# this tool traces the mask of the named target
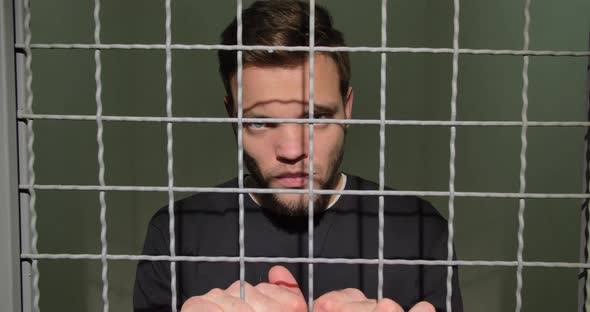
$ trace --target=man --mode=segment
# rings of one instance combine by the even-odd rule
[[[251,188],[308,189],[309,182],[317,189],[348,190],[375,190],[379,186],[361,178],[339,172],[347,125],[323,123],[314,125],[314,154],[309,155],[308,124],[244,123],[243,135],[244,159],[249,172],[244,181]],[[239,295],[239,267],[238,263],[177,262],[177,282],[178,302],[184,312],[205,311],[307,311],[307,263],[279,265],[246,262],[246,300],[242,302]],[[383,300],[376,300],[378,279],[377,265],[364,264],[314,264],[314,306],[316,311],[403,311],[445,311],[447,270],[445,266],[389,265],[384,266]],[[308,118],[309,80],[309,52],[264,51],[244,51],[243,58],[243,115],[247,118]],[[314,195],[314,258],[378,258],[378,196]],[[308,194],[276,194],[246,194],[245,199],[245,254],[250,257],[307,257],[307,234]],[[237,256],[239,251],[238,238],[238,195],[225,193],[201,193],[179,201],[175,206],[177,255],[200,256]],[[414,259],[445,260],[447,256],[447,223],[429,203],[416,197],[385,196],[385,259]],[[243,43],[247,45],[292,46],[308,46],[309,4],[296,1],[258,1],[243,12]],[[314,119],[350,119],[352,114],[353,92],[350,86],[350,64],[347,52],[315,53]],[[141,261],[138,265],[134,297],[135,311],[153,311],[170,310],[170,262]],[[143,252],[150,255],[169,255],[168,210],[166,206],[151,219]],[[237,116],[237,64],[235,51],[219,51],[220,72],[226,89],[225,106],[230,116]],[[328,11],[316,6],[315,42],[317,46],[345,46],[341,33],[334,29]],[[462,311],[456,267],[453,276],[452,311]],[[222,44],[236,45],[236,19],[222,33]],[[237,187],[237,178],[219,187]],[[313,158],[313,176],[307,171]]]

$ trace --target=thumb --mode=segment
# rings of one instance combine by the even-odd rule
[[[287,268],[278,265],[271,268],[268,273],[268,277],[269,283],[281,286],[285,288],[294,293],[303,295],[296,280]]]

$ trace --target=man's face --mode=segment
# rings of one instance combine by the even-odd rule
[[[341,161],[346,129],[346,125],[330,124],[318,124],[314,125],[313,177],[308,175],[311,158],[309,154],[309,125],[290,123],[253,123],[244,125],[243,135],[244,159],[251,176],[257,187],[285,189],[308,189],[311,180],[315,189],[333,189],[339,181],[338,169]],[[280,66],[264,66],[246,65],[243,70],[243,118],[308,118],[309,82],[309,64],[306,62],[298,65]],[[332,58],[323,54],[316,54],[315,61],[314,96],[314,117],[321,119],[343,119],[350,118],[352,106],[352,91],[348,90],[347,99],[343,100],[340,90],[338,68]],[[293,215],[307,215],[309,195],[305,194],[258,194],[257,198],[265,207],[282,214]],[[314,206],[316,211],[325,208],[329,196],[314,195]],[[236,104],[237,85],[235,75],[232,79],[232,92]]]

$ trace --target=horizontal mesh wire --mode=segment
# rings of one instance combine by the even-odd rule
[[[385,53],[421,53],[444,54],[453,54],[455,50],[451,48],[434,48],[420,47],[416,48],[408,47],[374,47],[364,46],[352,47],[348,46],[334,47],[316,46],[313,51],[318,52],[362,52]],[[590,51],[545,50],[523,50],[501,49],[472,49],[460,48],[455,51],[460,54],[487,55],[507,55],[522,56],[526,55],[535,56],[564,56],[579,57],[590,56]],[[60,43],[48,44],[37,43],[29,45],[31,49],[83,49],[90,50],[97,49],[144,50],[165,50],[167,45],[161,44],[64,44]],[[241,50],[245,51],[258,50],[297,51],[310,51],[309,46],[277,46],[255,45],[216,45],[194,44],[173,44],[169,46],[173,50]],[[25,45],[19,44],[15,44],[17,48],[23,49]]]
[[[86,185],[42,185],[36,184],[31,186],[27,185],[19,185],[20,192],[28,192],[30,187],[37,190],[83,191],[128,191],[151,192],[168,192],[169,188],[165,186],[112,186]],[[458,197],[491,198],[542,199],[583,199],[590,198],[590,194],[584,193],[528,193],[474,192],[467,192],[455,191],[453,196]],[[333,190],[317,189],[313,193],[324,195],[349,195],[386,196],[417,196],[446,197],[451,194],[447,191],[409,191],[387,190],[382,191],[374,190]],[[171,189],[176,192],[199,192],[222,193],[235,193],[242,194],[246,193],[263,194],[308,194],[309,190],[297,189],[248,188],[193,187],[180,187],[176,186]]]
[[[378,119],[346,119],[338,120],[316,119],[312,118],[308,119],[276,118],[241,118],[242,122],[247,123],[256,123],[260,122],[269,123],[294,123],[305,124],[309,123],[320,124],[339,124],[362,125],[379,125],[383,124],[393,126],[393,125],[402,126],[459,126],[482,127],[522,127],[523,121],[457,121],[435,120],[398,120],[386,119],[382,120]],[[241,119],[228,117],[165,117],[143,116],[112,116],[105,115],[101,116],[101,121],[125,122],[184,123],[239,123]],[[54,120],[87,121],[96,121],[96,115],[70,115],[48,114],[32,114],[20,112],[17,117],[22,120]],[[590,127],[590,121],[527,121],[528,127]]]
[[[346,258],[331,258],[283,257],[255,257],[248,256],[244,257],[244,262],[261,263],[310,263],[317,264],[321,263],[326,264],[357,264],[378,265],[380,259]],[[408,259],[389,259],[385,258],[382,262],[386,265],[414,265],[437,266],[489,266],[518,267],[519,261],[497,261],[475,260],[430,260]],[[172,261],[195,262],[219,262],[240,263],[240,257],[220,256],[209,257],[207,256],[173,256],[122,255],[108,254],[106,258],[109,260],[122,260],[137,261],[141,260],[152,261]],[[56,254],[42,253],[38,254],[22,253],[20,258],[31,260],[101,260],[102,255],[98,254]],[[590,269],[590,263],[568,262],[523,261],[521,266],[526,267],[567,268],[577,268]]]

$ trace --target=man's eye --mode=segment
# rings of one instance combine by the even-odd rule
[[[253,129],[261,129],[267,126],[266,125],[265,123],[249,123],[245,125],[247,126],[246,127]]]

